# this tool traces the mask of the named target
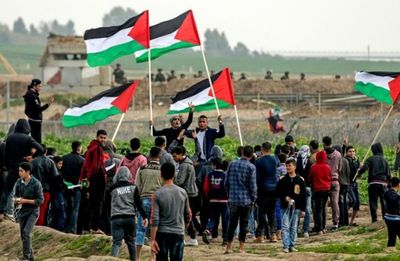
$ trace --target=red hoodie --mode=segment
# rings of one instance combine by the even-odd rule
[[[314,163],[311,167],[309,175],[309,180],[312,186],[313,191],[317,192],[320,191],[329,191],[331,187],[331,169],[329,165],[327,163],[327,155],[325,151],[321,151],[317,153],[316,158],[316,163]]]
[[[106,172],[104,163],[105,161],[105,153],[103,148],[99,143],[97,140],[92,140],[88,146],[85,156],[85,158],[84,163],[82,167],[80,176],[80,180],[85,179],[86,179],[90,182],[92,181],[94,177],[98,174],[99,170],[101,170],[105,179],[106,176]]]

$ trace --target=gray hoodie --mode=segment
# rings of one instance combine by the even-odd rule
[[[198,194],[198,189],[196,185],[196,176],[195,171],[192,160],[191,160],[186,156],[184,160],[180,162],[179,161],[178,172],[174,181],[175,184],[182,188],[187,192],[189,198],[190,197],[196,197]]]
[[[146,212],[143,208],[141,199],[138,191],[135,185],[131,184],[129,181],[131,177],[131,174],[129,170],[126,166],[122,166],[114,177],[113,179],[114,185],[110,188],[111,194],[111,219],[122,218],[133,218],[136,214],[136,210],[139,211],[143,218],[147,218]]]

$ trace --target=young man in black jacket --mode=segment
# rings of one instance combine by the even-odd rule
[[[384,197],[386,202],[386,213],[384,217],[388,230],[388,240],[387,247],[395,247],[396,243],[396,238],[399,237],[400,239],[400,195],[397,193],[400,189],[400,181],[398,177],[393,177],[390,181],[391,188],[385,193]]]

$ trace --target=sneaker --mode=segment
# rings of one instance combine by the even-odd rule
[[[4,220],[8,220],[14,222],[15,224],[16,220],[15,217],[13,215],[9,214],[5,214],[4,216]]]
[[[324,235],[324,231],[320,230],[322,231],[317,232],[318,235]]]
[[[338,231],[338,225],[333,225],[331,229],[331,231]]]
[[[265,242],[263,236],[257,236],[253,241],[253,243],[264,243]]]
[[[202,239],[205,244],[210,244],[209,235],[210,234],[208,230],[205,230],[202,234]]]
[[[298,250],[294,247],[292,247],[288,249],[290,250],[288,251],[293,252],[298,252]]]
[[[289,249],[287,248],[283,248],[283,252],[285,253],[289,253]]]
[[[185,242],[185,245],[188,246],[198,246],[198,242],[197,239],[189,239],[189,241]]]
[[[101,230],[100,229],[94,230],[91,229],[90,232],[90,234],[92,234],[105,235],[105,233]]]
[[[303,234],[304,238],[309,238],[309,233],[308,232],[304,232]]]
[[[276,233],[272,234],[271,239],[270,237],[270,242],[277,242],[277,236],[274,234]]]

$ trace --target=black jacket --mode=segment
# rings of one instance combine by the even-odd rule
[[[281,208],[284,209],[288,208],[288,202],[286,201],[286,197],[290,197],[290,198],[295,200],[295,208],[305,212],[306,202],[306,192],[305,183],[302,177],[298,175],[292,178],[287,174],[281,178],[278,183],[276,190],[278,198],[281,200]]]
[[[6,140],[5,151],[5,165],[7,169],[14,169],[18,168],[19,164],[24,161],[24,157],[32,154],[31,151],[32,148],[35,148],[38,152],[43,153],[43,149],[41,145],[34,140],[31,136],[29,136],[30,131],[30,127],[28,122],[24,119],[19,119],[15,127],[14,133],[9,136]]]
[[[25,113],[28,117],[29,119],[38,120],[42,120],[42,111],[46,110],[49,106],[48,104],[41,106],[41,102],[39,97],[39,93],[37,93],[34,89],[30,89],[25,93],[24,97],[25,105]]]
[[[25,185],[21,178],[18,179],[15,184],[13,189],[14,193],[14,198],[18,198],[31,199],[35,200],[35,205],[27,204],[23,204],[21,209],[18,214],[17,218],[19,219],[27,216],[34,212],[39,213],[39,207],[42,203],[44,198],[43,195],[43,190],[40,181],[33,177],[32,177],[28,184]]]
[[[77,153],[72,152],[62,157],[63,161],[63,166],[61,170],[61,172],[64,178],[64,180],[72,183],[76,185],[79,181],[79,178],[82,167],[84,160],[83,156]]]
[[[37,157],[32,161],[32,173],[34,177],[35,177],[41,182],[43,189],[44,192],[48,192],[52,189],[51,184],[54,184],[54,180],[57,178],[58,174],[54,161],[47,157],[43,155],[41,155]]]
[[[350,169],[351,174],[350,177],[350,183],[353,183],[353,180],[360,166],[360,163],[358,159],[353,159],[346,156],[345,159],[348,161]]]
[[[389,214],[396,215],[400,215],[400,196],[395,190],[391,189],[384,194],[384,198],[386,203],[386,213]]]
[[[373,155],[366,160],[364,165],[361,168],[359,172],[360,175],[364,173],[364,172],[368,170],[368,183],[375,182],[387,182],[390,178],[390,168],[388,163],[386,159],[384,159],[383,154],[383,149],[381,144],[379,143],[375,143],[371,148]]]

